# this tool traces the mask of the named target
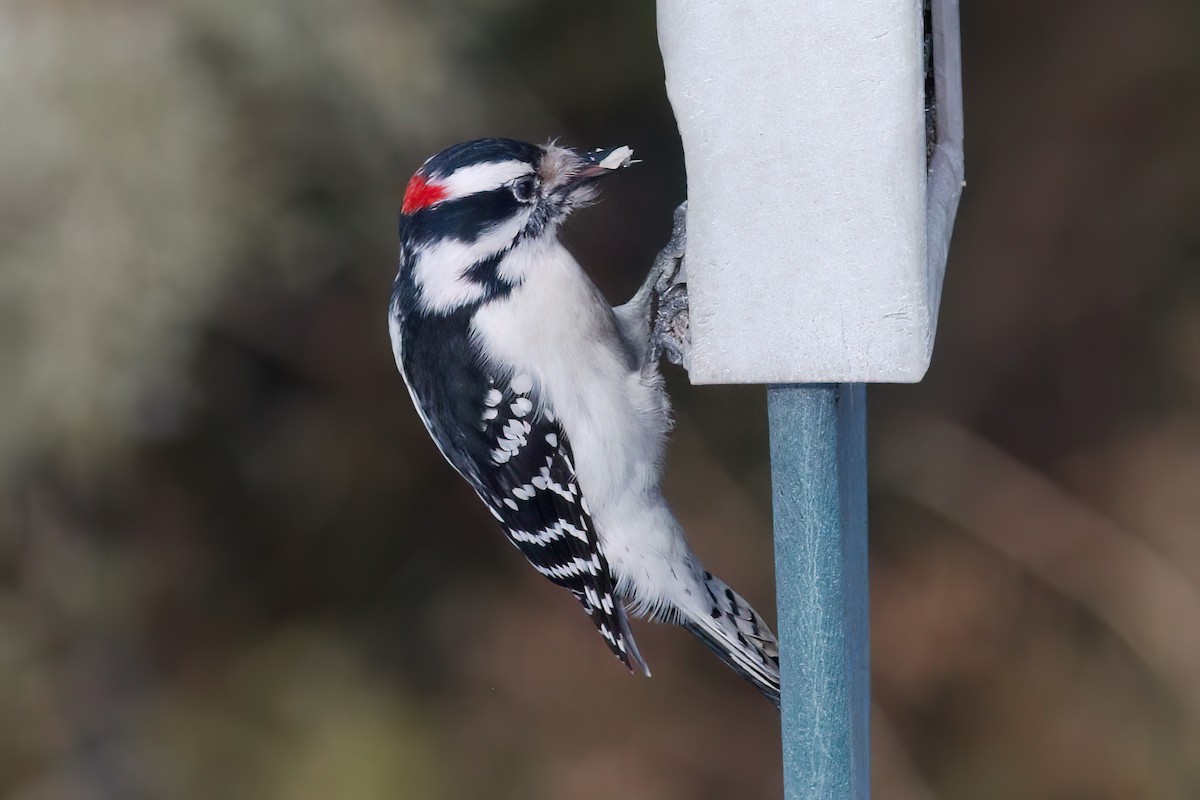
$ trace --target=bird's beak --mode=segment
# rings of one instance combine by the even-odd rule
[[[627,146],[595,150],[585,153],[551,144],[544,146],[544,155],[539,169],[553,206],[561,213],[590,204],[599,195],[595,182],[602,177],[636,162],[632,160],[633,150]]]

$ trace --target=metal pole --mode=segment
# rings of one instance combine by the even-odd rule
[[[867,800],[869,796],[869,672],[865,435],[865,388],[863,384],[769,385],[768,389],[782,692],[781,705],[785,800]]]

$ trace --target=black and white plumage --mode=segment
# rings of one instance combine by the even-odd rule
[[[702,567],[658,490],[670,409],[656,362],[661,346],[651,319],[657,301],[670,284],[682,252],[667,252],[631,302],[613,309],[557,239],[557,228],[571,211],[594,200],[596,179],[630,162],[628,147],[583,154],[552,144],[538,146],[506,139],[483,139],[456,145],[428,160],[409,182],[400,223],[401,254],[388,315],[394,352],[420,416],[444,456],[470,484],[535,570],[572,592],[618,659],[649,674],[629,628],[628,613],[677,623],[693,633],[777,704],[779,691],[778,652],[774,636],[744,599]]]

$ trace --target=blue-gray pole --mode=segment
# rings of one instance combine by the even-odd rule
[[[785,800],[867,800],[869,796],[869,672],[865,436],[865,388],[863,384],[768,386],[782,695],[781,706]]]

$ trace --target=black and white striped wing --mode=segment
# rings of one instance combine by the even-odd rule
[[[477,491],[505,529],[508,537],[539,573],[571,591],[583,606],[612,652],[632,670],[634,664],[647,671],[631,635],[624,607],[615,594],[615,581],[599,544],[586,501],[578,485],[570,445],[552,411],[542,406],[533,392],[532,381],[521,375],[511,381],[491,381],[480,407],[479,426],[489,447],[479,467]]]

